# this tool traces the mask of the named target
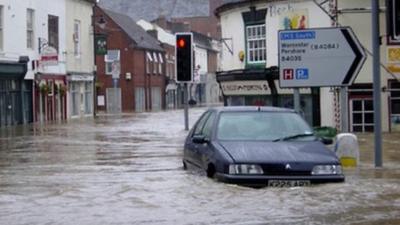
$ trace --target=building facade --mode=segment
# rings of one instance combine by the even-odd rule
[[[4,124],[16,124],[37,121],[60,120],[66,118],[66,97],[58,92],[59,88],[64,89],[66,84],[65,77],[66,73],[65,66],[65,29],[65,0],[55,0],[50,2],[42,0],[0,0],[1,22],[1,58],[8,62],[23,62],[27,61],[27,72],[2,82],[4,86],[3,92],[3,101],[9,101],[2,104],[2,114],[6,117]],[[15,91],[22,91],[21,97],[15,97]],[[12,119],[9,118],[10,113],[14,115]],[[21,56],[27,56],[20,60]],[[14,100],[4,100],[10,98]],[[15,71],[10,71],[15,74]]]
[[[94,79],[95,75],[94,60],[94,40],[92,20],[93,10],[94,4],[97,2],[94,0],[66,0],[66,12],[68,16],[66,18],[66,26],[65,28],[67,33],[66,42],[66,50],[65,54],[66,58],[67,90],[67,114],[68,118],[78,118],[90,116],[93,116],[94,110]]]
[[[178,108],[178,85],[176,81],[175,64],[175,35],[172,33],[167,31],[155,24],[149,22],[142,19],[136,23],[140,26],[161,43],[161,47],[164,49],[165,53],[165,70],[164,68],[166,78],[165,99],[165,104],[167,109],[174,109]]]
[[[164,51],[161,47],[159,42],[139,26],[128,16],[98,7],[95,7],[95,24],[96,46],[97,88],[97,110],[110,112],[114,109],[118,109],[115,111],[132,112],[157,111],[165,108],[165,88],[166,84]],[[98,47],[103,47],[105,51],[100,55]],[[99,43],[106,43],[106,46],[98,46]],[[99,41],[103,40],[107,42]]]
[[[299,29],[325,27],[331,27],[331,19],[312,1],[228,1],[216,10],[216,14],[220,17],[223,44],[222,57],[222,70],[216,74],[221,87],[226,105],[270,105],[291,108],[293,107],[293,91],[289,89],[280,89],[278,82],[278,31],[285,29]],[[324,95],[329,95],[329,89],[317,88],[300,89],[301,97],[301,109],[304,116],[310,124],[318,126],[325,123],[320,110],[320,99],[324,99],[324,103],[331,100]]]
[[[381,8],[380,13],[380,22],[381,52],[381,63],[387,68],[381,67],[381,100],[382,130],[387,131],[396,132],[400,131],[400,71],[400,58],[398,53],[400,52],[400,41],[393,39],[390,35],[391,16],[388,14],[388,10],[391,6],[391,1],[380,0],[379,3]],[[372,60],[372,56],[368,54],[368,58],[353,85],[348,88],[347,100],[349,111],[349,131],[354,132],[370,132],[374,130],[373,84]],[[364,47],[370,52],[372,52],[372,36],[371,15],[371,2],[367,1],[357,0],[345,1],[347,0],[339,0],[337,3],[337,15],[339,24],[343,26],[350,26]]]

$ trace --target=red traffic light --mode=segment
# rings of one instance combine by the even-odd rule
[[[180,39],[179,39],[177,43],[179,48],[184,48],[186,45],[186,41],[182,38]]]

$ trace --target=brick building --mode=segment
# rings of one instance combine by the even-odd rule
[[[96,57],[97,77],[96,87],[97,95],[97,110],[102,111],[109,111],[111,105],[120,104],[121,111],[126,112],[133,111],[137,112],[150,111],[157,111],[165,108],[165,87],[166,83],[165,70],[165,58],[164,51],[159,42],[139,26],[128,16],[101,8],[97,6],[95,12]],[[120,93],[117,99],[112,96],[113,90],[119,90],[115,93]],[[107,46],[98,46],[99,43],[103,43],[102,39]],[[115,70],[119,76],[115,78]],[[103,51],[99,48],[104,47]]]

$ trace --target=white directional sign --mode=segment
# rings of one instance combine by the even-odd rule
[[[326,28],[298,30],[285,30],[279,31],[279,57],[280,79],[280,87],[313,87],[336,86],[347,86],[352,84],[354,80],[366,59],[365,52],[350,27],[342,27],[340,28]]]

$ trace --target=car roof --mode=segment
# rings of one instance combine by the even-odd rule
[[[267,112],[286,112],[295,113],[296,111],[292,109],[276,107],[260,106],[226,106],[222,107],[214,107],[210,109],[217,111],[218,113],[223,112],[254,112],[258,111]]]

